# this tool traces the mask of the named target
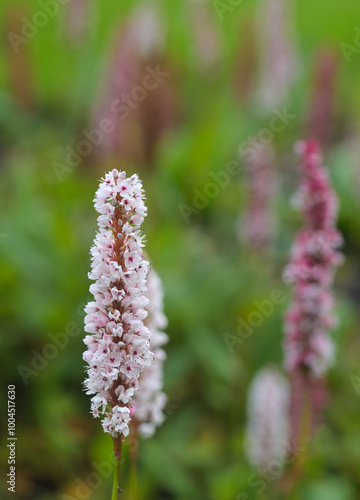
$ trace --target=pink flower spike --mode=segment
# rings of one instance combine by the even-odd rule
[[[143,308],[148,300],[145,296],[149,264],[143,257],[143,238],[140,232],[140,224],[146,211],[144,200],[145,196],[140,181],[136,175],[126,179],[126,173],[113,170],[102,179],[94,201],[96,209],[100,215],[98,219],[99,231],[96,236],[91,251],[92,261],[89,277],[95,281],[89,289],[95,299],[86,306],[85,331],[89,333],[85,338],[86,350],[84,358],[88,365],[87,370],[88,377],[85,382],[87,394],[92,395],[91,408],[94,417],[103,417],[102,424],[104,431],[109,433],[114,439],[126,437],[129,433],[129,425],[136,406],[132,404],[135,391],[138,390],[138,380],[143,370],[151,364],[154,356],[149,349],[149,331],[143,324],[148,312]],[[138,220],[129,225],[129,220],[141,214]],[[142,349],[137,349],[137,355],[133,356],[134,349],[140,345]],[[125,195],[123,188],[125,184],[127,188]]]
[[[290,263],[284,270],[284,279],[293,286],[293,299],[285,318],[285,367],[290,372],[299,369],[307,371],[311,377],[322,377],[334,360],[334,347],[328,331],[336,323],[333,311],[333,299],[331,291],[335,268],[342,262],[342,256],[337,249],[342,244],[342,236],[335,226],[338,208],[338,201],[330,182],[327,169],[322,165],[322,151],[315,140],[296,143],[296,151],[302,155],[303,179],[296,197],[297,205],[303,215],[304,227],[299,232],[292,247]]]
[[[139,391],[136,392],[134,400],[137,410],[136,414],[134,418],[139,427],[139,433],[144,437],[149,437],[153,435],[156,428],[162,424],[165,418],[164,409],[167,402],[167,398],[163,391],[163,366],[166,356],[165,351],[161,348],[168,340],[167,334],[163,331],[167,324],[167,319],[163,312],[163,293],[161,280],[154,270],[151,270],[148,277],[148,288],[147,292],[148,304],[146,307],[149,314],[145,321],[151,333],[150,344],[150,348],[154,353],[155,361],[150,365],[146,366],[140,378],[139,385]]]
[[[265,0],[260,3],[259,16],[256,30],[259,35],[260,64],[259,85],[257,93],[257,100],[262,109],[270,111],[279,106],[283,106],[286,102],[296,82],[299,78],[300,70],[300,66],[297,47],[295,41],[293,22],[293,15],[291,2],[284,0]]]

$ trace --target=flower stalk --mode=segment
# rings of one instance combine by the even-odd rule
[[[118,444],[117,452],[115,452],[115,457],[114,476],[113,483],[112,496],[111,500],[117,500],[118,496],[119,495],[117,494],[122,492],[119,487],[120,471],[121,465],[121,461],[122,441],[119,446]],[[114,450],[116,446],[114,442],[114,444]]]
[[[139,377],[145,367],[151,365],[154,357],[150,349],[150,330],[145,326],[144,321],[148,314],[146,308],[148,301],[146,295],[149,264],[143,257],[144,236],[140,229],[147,211],[144,202],[145,195],[141,183],[136,175],[127,178],[125,172],[114,170],[103,177],[95,198],[95,207],[99,214],[98,221],[99,229],[91,249],[92,267],[89,278],[95,281],[89,288],[95,299],[88,303],[85,309],[85,330],[88,334],[83,341],[87,347],[83,357],[87,365],[88,377],[85,382],[86,393],[92,396],[91,403],[91,412],[95,418],[102,418],[102,425],[104,432],[109,433],[113,440],[115,456],[119,466],[115,468],[114,487],[118,478],[123,441],[129,433],[129,428],[135,408],[133,404],[133,397],[139,386]]]

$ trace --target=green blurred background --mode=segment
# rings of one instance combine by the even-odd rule
[[[186,223],[179,208],[183,204],[193,207],[194,189],[203,192],[212,172],[222,172],[229,161],[236,159],[239,144],[269,124],[272,114],[258,108],[253,92],[259,55],[254,47],[264,39],[261,27],[255,27],[263,1],[245,0],[220,16],[213,1],[205,2],[201,8],[207,9],[210,34],[204,45],[218,56],[207,64],[196,43],[196,32],[206,21],[193,16],[200,3],[181,0],[160,1],[165,42],[160,58],[162,68],[168,72],[166,105],[150,94],[141,106],[149,105],[144,123],[135,121],[135,129],[126,131],[128,151],[109,155],[96,148],[59,181],[52,162],[63,162],[66,146],[76,147],[84,129],[92,130],[94,113],[105,91],[114,51],[114,36],[122,30],[140,2],[127,0],[89,1],[80,15],[83,26],[69,27],[70,4],[59,5],[59,12],[15,53],[8,38],[10,32],[21,34],[23,16],[29,19],[41,9],[36,1],[3,0],[0,7],[2,40],[0,58],[0,194],[1,356],[2,395],[0,399],[1,423],[2,498],[6,498],[6,386],[16,385],[17,484],[15,498],[45,500],[72,498],[110,499],[112,474],[92,486],[94,464],[109,463],[113,443],[89,413],[89,398],[83,393],[83,305],[89,298],[89,250],[97,224],[92,201],[102,172],[114,167],[141,174],[147,194],[149,213],[144,225],[150,258],[165,286],[165,313],[169,317],[165,388],[169,399],[166,421],[152,439],[139,443],[139,499],[213,500],[278,499],[270,483],[263,498],[247,482],[253,472],[243,451],[247,388],[254,374],[267,363],[282,363],[282,317],[288,301],[276,308],[247,341],[230,352],[223,338],[225,331],[235,335],[239,318],[245,320],[254,309],[254,301],[266,300],[275,288],[291,296],[281,277],[292,240],[302,221],[289,203],[298,183],[297,163],[292,144],[304,136],[316,55],[322,47],[332,51],[337,62],[334,131],[326,151],[326,162],[341,203],[339,225],[345,237],[345,262],[336,277],[337,312],[341,321],[333,335],[337,345],[337,364],[329,373],[330,402],[325,422],[311,443],[305,473],[294,494],[305,500],[347,500],[360,498],[360,340],[358,327],[360,291],[359,142],[360,98],[360,50],[354,43],[356,25],[360,25],[359,0],[306,0],[291,2],[299,61],[298,76],[283,105],[297,117],[272,140],[280,184],[274,209],[278,223],[271,252],[255,252],[239,241],[236,228],[248,196],[243,174],[232,176],[228,184]],[[55,334],[71,332],[66,347],[47,351],[45,362],[40,359]],[[121,498],[130,498],[128,482],[128,453],[125,449]],[[343,53],[342,43],[356,46],[349,62]],[[142,69],[159,61],[144,58],[139,62]],[[20,366],[34,370],[25,377]],[[157,125],[156,142],[151,134]]]

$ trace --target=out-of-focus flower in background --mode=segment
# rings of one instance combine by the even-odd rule
[[[247,456],[251,464],[256,467],[268,467],[272,460],[281,460],[286,456],[289,436],[289,413],[290,395],[289,386],[286,378],[276,367],[265,367],[255,377],[249,387],[247,406],[246,451]]]
[[[294,31],[292,26],[293,20],[291,5],[287,0],[261,0],[258,15],[258,21],[256,30],[259,47],[260,60],[259,81],[259,86],[256,98],[259,107],[267,111],[277,106],[284,105],[294,84],[297,80],[299,76],[299,60],[294,38]]]
[[[87,37],[96,26],[95,19],[91,16],[95,3],[88,0],[71,0],[66,4],[65,21],[65,29],[67,38],[72,42],[75,47],[85,42]]]
[[[311,140],[297,144],[297,150],[302,156],[302,168],[303,178],[295,200],[303,216],[304,226],[299,232],[293,245],[290,262],[284,273],[285,280],[293,286],[293,298],[285,318],[285,367],[292,377],[293,382],[292,395],[295,400],[293,404],[295,418],[293,432],[296,438],[301,431],[301,421],[298,417],[299,399],[304,401],[312,418],[316,417],[323,397],[316,398],[323,393],[318,387],[327,371],[334,361],[334,346],[330,336],[330,331],[336,324],[334,313],[334,302],[332,290],[335,269],[342,261],[342,256],[337,250],[342,242],[342,237],[336,226],[338,206],[338,199],[331,185],[328,173],[322,162],[322,153],[316,141]]]
[[[193,54],[197,69],[201,71],[206,71],[213,70],[219,63],[221,59],[221,34],[214,20],[213,16],[214,12],[211,8],[211,4],[205,0],[187,0],[186,3],[190,29],[193,41]]]
[[[140,71],[139,53],[137,49],[137,43],[136,32],[132,23],[125,22],[116,30],[111,47],[111,53],[100,86],[100,92],[94,107],[93,123],[94,127],[98,127],[102,120],[110,120],[113,125],[110,133],[106,134],[98,150],[102,156],[113,156],[118,155],[123,161],[130,158],[136,159],[138,155],[138,139],[139,133],[135,110],[128,104],[131,91],[138,82]]]
[[[163,293],[161,280],[152,268],[148,276],[148,282],[147,297],[149,301],[147,308],[148,310],[148,317],[145,321],[151,333],[150,345],[150,349],[154,354],[154,362],[149,366],[145,367],[140,377],[139,388],[134,398],[134,403],[136,410],[134,417],[135,425],[142,436],[149,437],[153,435],[157,427],[161,425],[165,418],[163,411],[167,401],[166,395],[163,391],[163,364],[166,357],[166,353],[162,347],[168,340],[167,334],[163,331],[167,324],[167,319],[164,314],[163,309]]]
[[[273,149],[270,145],[263,145],[258,149],[253,151],[251,158],[246,164],[244,181],[246,194],[246,205],[238,221],[238,233],[239,239],[248,249],[259,251],[265,253],[270,250],[276,238],[277,222],[275,212],[274,203],[277,191],[277,173],[275,167],[275,155]]]
[[[177,99],[174,73],[168,70],[169,66],[166,55],[166,26],[159,5],[156,1],[142,4],[129,15],[127,20],[115,30],[105,79],[100,84],[100,89],[94,111],[93,122],[95,128],[104,118],[112,122],[112,131],[106,135],[99,148],[100,157],[111,159],[117,157],[123,162],[129,161],[147,166],[152,164],[158,143],[162,137],[173,128],[177,120]]]

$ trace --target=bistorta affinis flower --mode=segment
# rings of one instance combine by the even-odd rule
[[[249,460],[252,465],[258,467],[267,467],[272,461],[281,459],[286,451],[286,447],[289,434],[289,411],[290,397],[289,386],[287,380],[278,369],[272,367],[268,367],[261,370],[252,381],[249,389],[247,409],[246,448],[246,452]]]
[[[111,52],[106,69],[102,72],[105,76],[100,83],[99,96],[95,103],[92,119],[95,127],[99,129],[99,125],[104,120],[110,121],[109,134],[105,133],[97,152],[106,157],[116,156],[123,158],[132,158],[138,149],[137,138],[137,131],[136,114],[124,99],[131,94],[132,90],[139,82],[140,62],[136,42],[136,33],[133,25],[125,22],[115,31],[111,46]]]
[[[342,244],[342,236],[335,226],[338,208],[338,201],[329,179],[328,173],[322,162],[322,156],[319,146],[314,140],[298,143],[297,149],[303,158],[303,180],[298,193],[295,199],[304,218],[304,228],[297,234],[291,253],[291,260],[284,273],[285,280],[293,285],[293,299],[285,319],[285,366],[290,372],[298,368],[305,368],[313,376],[322,377],[334,360],[334,347],[328,332],[337,324],[333,313],[334,301],[331,290],[335,270],[342,260],[342,256],[337,249]]]
[[[147,295],[149,302],[147,308],[148,312],[148,316],[145,321],[151,333],[150,348],[154,353],[155,358],[152,365],[146,366],[140,377],[139,384],[139,390],[135,393],[134,402],[136,409],[134,419],[137,423],[140,434],[145,437],[149,437],[154,434],[156,427],[160,426],[163,422],[165,417],[163,411],[167,401],[166,396],[162,390],[163,386],[163,365],[166,355],[162,347],[168,340],[167,334],[163,331],[167,324],[167,319],[163,312],[163,292],[161,280],[155,271],[151,270],[148,276],[148,286]]]
[[[285,339],[284,343],[285,357],[284,363],[291,379],[291,428],[292,442],[306,442],[310,432],[316,428],[321,421],[324,407],[327,401],[327,394],[324,377],[328,369],[334,362],[334,345],[329,333],[336,323],[336,318],[333,312],[335,302],[331,291],[336,267],[342,262],[342,254],[337,250],[342,242],[342,237],[336,226],[338,207],[337,197],[331,185],[327,169],[323,166],[321,149],[316,141],[309,140],[297,144],[297,151],[302,157],[303,179],[295,199],[304,219],[304,226],[295,239],[291,253],[290,264],[285,268],[284,279],[293,285],[292,302],[285,316]]]
[[[89,278],[95,281],[89,288],[95,299],[88,303],[85,309],[85,331],[89,334],[84,339],[87,349],[83,356],[88,365],[87,369],[88,377],[85,381],[86,393],[92,395],[91,410],[94,417],[101,417],[103,429],[113,437],[117,457],[122,442],[129,432],[129,425],[134,411],[133,402],[134,395],[139,386],[139,377],[144,368],[152,364],[153,356],[150,350],[150,332],[144,323],[147,313],[146,308],[148,301],[146,295],[149,264],[143,257],[144,237],[141,232],[140,228],[147,211],[144,201],[145,195],[137,174],[127,178],[125,172],[113,170],[102,179],[94,201],[96,210],[99,214],[98,221],[99,229],[91,249],[92,267]]]
[[[269,145],[253,153],[252,157],[247,161],[245,172],[245,182],[247,194],[247,204],[246,209],[239,219],[239,238],[249,249],[264,252],[270,249],[275,239],[276,231],[276,221],[274,211],[274,201],[277,188],[277,174],[275,170],[274,152]]]

